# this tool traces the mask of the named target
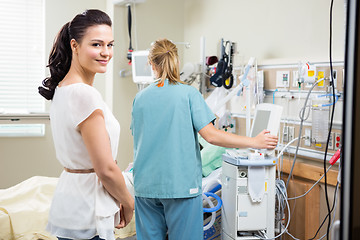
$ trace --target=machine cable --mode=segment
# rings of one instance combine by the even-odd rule
[[[334,196],[333,205],[330,211],[330,214],[328,214],[326,215],[318,229],[313,238],[309,239],[310,240],[314,240],[320,230],[324,224],[326,220],[329,216],[330,215],[332,211],[334,211],[334,213],[333,220],[331,224],[332,225],[334,221],[335,217],[336,211],[333,210],[335,209],[336,209],[337,203],[337,191],[339,187],[339,183],[338,181],[335,189]],[[327,232],[326,234],[325,234],[320,238],[318,239],[322,239],[326,236],[329,236]],[[330,230],[331,226],[329,229]]]
[[[327,203],[328,215],[327,215],[329,218],[327,228],[327,239],[329,239],[329,234],[331,222],[331,214],[329,201],[327,185],[326,163],[326,158],[328,149],[329,139],[330,139],[333,122],[335,107],[335,100],[332,106],[332,110],[331,115],[330,124],[327,141],[324,157],[324,167],[325,179],[324,184],[326,203]],[[331,0],[330,5],[330,15],[329,19],[330,23],[329,22],[330,27],[329,32],[329,56],[330,68],[331,78],[330,76],[331,82],[330,86],[331,85],[333,96],[335,96],[335,87],[333,71],[332,60],[332,22],[333,4],[333,0]]]

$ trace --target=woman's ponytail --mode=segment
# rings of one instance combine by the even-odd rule
[[[71,36],[70,38],[69,28],[70,22],[67,22],[62,28],[59,32],[55,40],[51,51],[49,57],[49,61],[47,66],[50,70],[50,77],[45,78],[42,83],[43,86],[41,86],[38,88],[41,95],[48,100],[52,99],[56,88],[58,84],[65,76],[68,72],[70,68],[72,57],[72,52],[70,44]]]
[[[48,100],[52,99],[55,92],[55,89],[59,83],[65,77],[69,70],[71,65],[72,59],[72,51],[71,47],[70,42],[73,39],[80,44],[88,28],[92,26],[99,25],[105,25],[112,26],[112,22],[110,18],[106,13],[96,9],[90,9],[80,14],[76,15],[72,21],[65,24],[60,31],[57,36],[55,40],[49,57],[49,61],[47,66],[50,70],[50,77],[48,77],[43,80],[42,85],[38,88],[41,95]]]
[[[148,59],[151,64],[154,65],[158,75],[157,77],[160,78],[159,86],[163,85],[164,79],[168,79],[171,84],[184,83],[180,79],[179,63],[178,52],[176,45],[169,40],[165,39],[158,39],[151,47]]]

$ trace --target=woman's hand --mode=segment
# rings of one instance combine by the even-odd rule
[[[269,135],[270,131],[266,130],[261,131],[255,138],[254,136],[254,144],[253,148],[262,149],[273,149],[277,146],[278,138],[278,137],[274,135]]]
[[[121,204],[120,205],[120,223],[116,226],[115,227],[119,229],[126,227],[130,222],[133,216],[134,208],[134,204],[133,206],[125,207]]]
[[[124,209],[121,203],[120,206],[120,223],[116,226],[115,227],[115,228],[120,229],[125,227],[127,225],[125,224],[126,222],[124,214]]]

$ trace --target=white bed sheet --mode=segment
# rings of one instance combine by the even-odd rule
[[[34,176],[14,186],[7,189],[0,189],[0,240],[7,240],[11,239],[18,240],[36,240],[40,239],[47,240],[56,240],[56,237],[45,231],[46,223],[47,225],[48,214],[52,198],[58,179],[58,178],[45,177],[41,176]],[[135,235],[135,223],[134,217],[127,227],[122,229],[115,229],[115,238],[124,238]]]

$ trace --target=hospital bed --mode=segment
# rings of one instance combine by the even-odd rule
[[[40,239],[45,240],[57,240],[57,238],[44,230],[47,223],[48,215],[52,198],[58,179],[53,177],[34,176],[12,187],[5,189],[0,189],[0,240],[36,240]],[[135,219],[134,217],[127,227],[120,229],[114,229],[116,239],[129,239],[136,234],[135,225]],[[203,188],[215,184],[221,173],[221,168],[212,172],[205,178],[203,178]],[[132,173],[128,171],[123,173],[127,186],[133,196]]]
[[[0,240],[36,240],[40,239],[45,240],[56,240],[58,239],[44,230],[47,223],[48,215],[52,198],[58,179],[57,178],[38,176],[34,176],[12,187],[5,189],[0,189]],[[120,229],[114,229],[116,238],[123,239],[135,235],[135,222],[134,217],[127,227]]]

